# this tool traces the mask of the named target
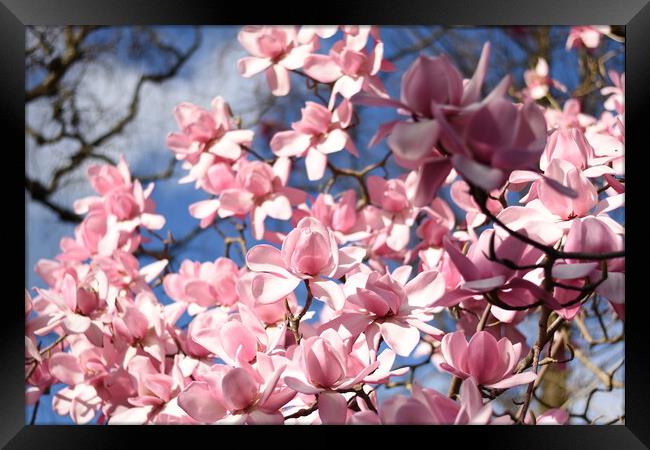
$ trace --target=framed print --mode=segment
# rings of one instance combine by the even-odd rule
[[[311,434],[334,431],[352,437],[436,440],[439,432],[465,446],[470,435],[489,448],[648,448],[647,328],[643,325],[642,276],[627,276],[642,251],[643,202],[640,151],[647,139],[640,117],[648,104],[649,7],[646,1],[523,1],[333,2],[315,5],[219,5],[204,1],[4,1],[0,9],[4,36],[2,78],[5,132],[24,147],[24,225],[12,217],[23,205],[7,206],[6,224],[25,234],[23,308],[16,288],[5,302],[2,443],[7,448],[115,448],[139,440],[186,445],[200,439],[250,439],[249,425],[263,442],[309,442]],[[625,208],[631,178],[634,207]],[[14,161],[14,145],[7,145],[7,161]],[[19,202],[17,191],[4,197]],[[19,175],[10,162],[6,173]]]

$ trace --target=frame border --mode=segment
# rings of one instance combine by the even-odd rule
[[[0,7],[0,34],[3,39],[0,85],[4,100],[0,106],[5,134],[24,146],[24,76],[25,25],[99,24],[106,25],[160,24],[177,25],[200,23],[218,24],[263,23],[375,23],[389,25],[407,24],[506,25],[576,25],[599,24],[626,25],[626,73],[628,89],[627,108],[631,113],[626,125],[628,138],[634,147],[644,148],[648,141],[643,132],[642,114],[650,104],[650,0],[544,0],[498,0],[478,2],[474,0],[411,0],[407,5],[389,0],[371,2],[332,0],[321,11],[299,3],[250,7],[229,5],[214,2],[159,0],[56,0],[2,0]],[[626,305],[625,340],[625,401],[626,425],[620,426],[506,427],[408,427],[408,432],[441,433],[461,443],[469,431],[483,448],[531,447],[531,443],[538,442],[545,448],[569,448],[573,449],[650,448],[650,391],[646,380],[650,370],[650,358],[647,346],[648,336],[643,323],[644,298],[638,298]],[[212,433],[212,427],[115,427],[25,426],[23,357],[24,313],[17,288],[3,306],[8,319],[0,331],[3,344],[0,351],[4,367],[0,374],[4,387],[0,412],[0,445],[8,444],[3,448],[114,448],[142,439],[168,444],[188,431],[192,433],[190,439]],[[329,427],[355,437],[379,439],[393,433],[392,427],[374,427],[369,434],[358,428]],[[627,221],[633,226],[626,229],[626,242],[641,242],[643,235],[635,231],[636,224],[643,223],[643,217],[633,208],[625,211]],[[279,427],[257,427],[255,436],[272,442],[281,439]],[[634,199],[640,170],[626,161],[626,185],[631,181]],[[11,184],[12,195],[4,200],[13,202],[9,211],[19,211],[19,180]],[[308,427],[292,427],[292,440],[310,436],[318,430]],[[242,437],[242,427],[219,427],[219,439],[230,433]],[[626,259],[639,260],[640,246],[627,247]],[[20,159],[16,159],[8,172],[18,179]],[[632,292],[633,275],[627,278],[626,291]],[[628,273],[635,270],[636,264],[628,262]],[[28,268],[23,264],[25,281]]]

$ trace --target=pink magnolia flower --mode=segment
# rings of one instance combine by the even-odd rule
[[[281,300],[292,292],[302,280],[308,281],[310,287],[317,286],[326,291],[336,284],[330,280],[319,280],[320,276],[335,279],[340,278],[360,263],[365,254],[364,250],[358,247],[350,246],[339,249],[333,232],[313,217],[304,217],[284,239],[281,250],[269,245],[261,244],[250,249],[246,257],[248,268],[254,272],[258,272],[252,284],[253,295],[262,303],[271,303]],[[337,310],[343,305],[332,305]]]
[[[426,213],[426,219],[422,221],[416,230],[416,235],[424,241],[422,242],[428,246],[442,247],[442,238],[449,233],[455,227],[455,217],[454,213],[446,201],[440,198],[435,198],[432,202],[430,206],[422,208],[422,211]]]
[[[79,425],[89,423],[97,414],[101,406],[101,400],[97,395],[96,391],[92,386],[85,384],[82,384],[71,387],[69,386],[62,389],[55,394],[52,403],[52,408],[60,416],[69,415],[74,422]]]
[[[356,206],[356,191],[352,190],[346,190],[341,195],[340,200],[337,204],[331,195],[325,194],[319,194],[311,209],[311,215],[319,220],[319,221],[333,230],[345,233],[351,229],[357,221]]]
[[[537,376],[534,372],[513,373],[520,359],[522,346],[518,343],[513,345],[506,337],[502,338],[498,341],[489,333],[485,331],[479,331],[472,337],[468,343],[463,332],[458,331],[445,335],[441,343],[441,349],[445,362],[440,365],[441,368],[463,379],[473,377],[477,384],[496,389],[502,389],[529,383],[535,380]]]
[[[552,160],[557,159],[567,161],[573,164],[578,169],[583,170],[587,168],[589,163],[593,158],[593,150],[583,132],[578,128],[573,128],[567,129],[559,128],[552,131],[549,136],[546,147],[540,158],[540,169],[545,172]]]
[[[500,187],[513,169],[535,168],[546,141],[546,125],[542,110],[530,100],[521,105],[515,105],[504,97],[511,80],[507,75],[488,96],[480,101],[480,91],[486,72],[490,46],[485,43],[475,73],[466,83],[457,69],[444,54],[436,58],[420,56],[402,76],[401,101],[373,98],[361,98],[361,102],[382,106],[392,106],[414,118],[410,121],[396,121],[383,125],[372,142],[390,134],[388,143],[398,162],[405,167],[418,170],[416,205],[420,206],[431,200],[446,178],[453,166],[465,179],[487,191]]]
[[[229,365],[234,366],[240,366],[242,362],[252,363],[257,356],[258,352],[270,353],[284,343],[284,324],[278,327],[267,327],[257,318],[252,310],[243,304],[238,304],[239,314],[214,323],[202,323],[203,327],[196,327],[192,334],[191,339]]]
[[[238,62],[238,70],[242,76],[248,78],[265,70],[268,83],[272,93],[277,96],[283,96],[288,94],[290,90],[290,76],[289,72],[301,68],[305,60],[314,48],[313,41],[302,45],[298,40],[296,28],[292,26],[244,26],[238,35],[238,40],[242,45],[252,56],[241,58]]]
[[[552,159],[546,169],[544,178],[535,172],[519,171],[513,172],[510,178],[510,189],[518,190],[529,181],[533,181],[527,196],[522,200],[529,204],[536,199],[541,203],[537,209],[541,208],[546,210],[550,215],[555,216],[561,220],[569,220],[575,217],[582,217],[588,214],[596,205],[598,201],[597,189],[584,173],[571,162],[561,159]],[[555,186],[549,184],[553,182],[567,187],[577,194],[572,197],[559,192]]]
[[[384,47],[376,27],[358,27],[354,30],[348,28],[344,39],[333,45],[328,55],[312,54],[305,59],[303,71],[310,77],[322,83],[333,83],[329,106],[330,110],[335,103],[336,95],[340,93],[345,99],[349,99],[362,90],[369,91],[381,96],[386,96],[385,89],[377,75],[379,71],[390,71],[394,69],[391,63],[383,59]],[[365,50],[371,34],[376,42],[370,54]]]
[[[242,155],[242,147],[250,145],[253,138],[253,130],[239,130],[229,106],[222,97],[218,96],[212,100],[210,111],[193,104],[185,102],[178,105],[174,108],[174,116],[181,131],[167,133],[166,144],[176,155],[177,159],[186,161],[192,165],[200,164],[202,158],[207,158],[213,162],[216,160],[235,161]]]
[[[524,277],[531,270],[514,270],[496,262],[489,260],[491,240],[494,239],[494,247],[497,258],[513,261],[520,266],[528,266],[538,263],[543,255],[541,251],[511,235],[502,236],[493,229],[482,232],[477,242],[470,246],[466,256],[446,237],[444,244],[445,249],[464,280],[458,289],[451,290],[435,302],[434,306],[449,306],[457,304],[464,300],[497,290],[499,298],[506,304],[513,306],[522,306],[529,305],[541,298],[547,302],[553,303],[553,298],[536,284]],[[523,234],[527,232],[520,230]]]
[[[148,284],[156,279],[167,266],[169,261],[166,259],[159,260],[142,267],[136,257],[129,253],[117,250],[111,257],[98,256],[93,259],[93,265],[105,273],[108,279],[109,285],[115,288],[124,289],[137,293],[144,291],[152,291]]]
[[[211,224],[217,216],[222,218],[250,214],[254,237],[259,240],[263,238],[265,233],[264,222],[267,216],[281,220],[289,220],[292,215],[292,207],[305,202],[306,195],[304,191],[287,186],[290,168],[290,161],[286,158],[279,158],[272,167],[262,161],[255,161],[241,160],[236,177],[232,186],[222,191],[218,199],[200,201],[189,206],[189,211],[193,217],[201,219],[200,226],[205,228]]]
[[[142,241],[141,233],[134,232],[131,221],[121,225],[115,216],[111,216],[104,210],[96,209],[89,212],[75,229],[75,238],[64,236],[60,241],[60,248],[62,252],[56,258],[60,261],[71,263],[78,263],[97,256],[108,256],[117,251],[134,253]]]
[[[614,233],[607,224],[595,217],[586,217],[580,220],[573,221],[564,246],[565,251],[572,252],[606,253],[624,250],[623,236]],[[596,287],[596,292],[616,304],[621,304],[625,302],[625,259],[620,257],[607,261],[607,278]],[[600,267],[595,267],[588,275],[592,282],[599,282],[603,277],[603,273]],[[583,262],[579,260],[566,261],[572,265]]]
[[[595,26],[577,26],[571,27],[566,44],[566,49],[585,47],[589,49],[594,49],[598,47],[602,35],[607,35],[611,33],[611,26]]]
[[[443,129],[441,138],[444,146],[454,155],[450,158],[455,168],[465,179],[487,191],[495,189],[503,185],[512,170],[527,168],[535,168],[544,149],[547,137],[544,116],[541,108],[531,101],[527,101],[522,105],[516,105],[505,99],[497,97],[489,101],[485,101],[480,107],[471,113],[466,122],[449,121],[448,126],[443,123],[444,118],[440,116]]]
[[[418,384],[414,384],[411,397],[407,397],[399,395],[392,396],[381,405],[380,412],[381,421],[383,424],[404,425],[483,425],[497,422],[492,419],[492,407],[490,403],[484,404],[482,396],[473,378],[468,378],[461,385],[458,402],[453,400],[430,388],[423,388]]]
[[[386,246],[395,251],[401,251],[407,246],[410,240],[410,231],[419,210],[414,207],[412,191],[408,188],[413,182],[415,173],[411,173],[406,180],[398,179],[386,180],[378,176],[369,176],[366,182],[371,203],[381,208],[381,220],[386,231]]]
[[[159,303],[153,294],[149,292],[141,292],[136,297],[134,301],[123,298],[117,298],[123,302],[119,309],[124,313],[113,315],[112,323],[113,335],[118,346],[123,347],[129,346],[138,348],[158,361],[164,361],[168,351],[174,354],[177,350],[177,345],[169,334],[163,305]]]
[[[293,352],[290,363],[283,377],[284,382],[295,391],[307,394],[314,394],[328,390],[344,390],[353,386],[360,382],[378,368],[380,363],[378,360],[364,367],[353,363],[354,357],[350,355],[341,336],[334,329],[326,329],[319,335],[302,339],[299,346],[293,347]]]
[[[292,123],[292,130],[276,133],[271,140],[270,145],[275,155],[288,157],[295,156],[306,156],[306,167],[309,180],[318,180],[323,177],[327,164],[328,155],[345,149],[354,155],[358,156],[357,150],[350,136],[345,130],[350,124],[352,116],[352,106],[348,100],[344,100],[333,112],[318,103],[308,101],[302,111],[302,120]]]
[[[101,197],[94,196],[88,197],[75,201],[74,208],[77,214],[97,212],[106,214],[108,218],[106,234],[112,236],[117,245],[119,231],[132,232],[138,225],[153,230],[161,229],[165,223],[165,218],[161,215],[154,213],[155,203],[150,197],[154,188],[154,183],[150,183],[144,191],[138,180],[132,181],[130,172],[125,159],[121,156],[117,167],[106,165],[101,166],[95,165],[89,167],[87,175],[91,183]]]
[[[591,167],[585,171],[585,175],[592,177],[597,177],[603,175],[615,192],[620,193],[624,191],[624,186],[616,180],[615,175],[622,176],[625,171],[624,162],[625,138],[624,115],[615,116],[605,110],[598,121],[586,130],[585,135],[593,150],[593,157],[589,164]]]
[[[50,305],[45,310],[38,305],[42,319],[38,320],[39,328],[33,331],[38,335],[45,335],[60,327],[68,334],[81,334],[86,333],[91,340],[102,342],[101,336],[103,332],[103,313],[110,296],[107,277],[101,270],[88,276],[85,280],[78,282],[69,274],[65,275],[59,292],[49,290],[37,289],[39,296]]]
[[[445,293],[445,284],[443,278],[435,271],[424,271],[408,282],[412,269],[408,266],[401,266],[391,273],[381,275],[377,272],[365,273],[361,272],[348,276],[342,289],[320,294],[324,296],[333,294],[344,298],[345,305],[338,316],[331,321],[323,325],[323,328],[343,329],[354,337],[362,333],[366,335],[371,342],[381,336],[390,348],[402,356],[408,356],[420,341],[420,331],[438,338],[442,337],[443,332],[426,323],[434,318],[430,306]],[[317,288],[314,295],[318,296],[320,292]],[[342,300],[333,300],[334,303],[342,303]]]
[[[240,273],[239,267],[230,259],[223,257],[219,257],[213,262],[198,263],[187,260],[183,260],[178,274],[171,273],[165,276],[163,284],[166,293],[175,301],[196,305],[201,308],[193,308],[190,312],[194,314],[205,308],[216,305],[229,306],[233,305],[237,300],[236,284]]]
[[[178,423],[197,424],[189,417],[177,405],[177,396],[181,390],[191,382],[191,378],[183,374],[181,358],[176,355],[170,367],[164,368],[164,372],[157,368],[157,363],[142,355],[137,355],[128,360],[127,367],[135,392],[128,400],[128,406],[116,408],[110,417],[109,424],[129,424],[133,425],[148,424],[163,424]]]
[[[536,100],[543,98],[548,94],[550,85],[562,91],[566,91],[566,89],[561,83],[549,77],[549,69],[548,64],[544,58],[539,58],[537,64],[533,70],[526,70],[524,73],[524,79],[526,83],[526,88],[524,91],[524,95]]]
[[[581,105],[579,100],[571,98],[564,103],[562,110],[558,110],[554,108],[547,108],[544,113],[548,128],[553,129],[557,128],[566,129],[577,128],[584,132],[588,127],[596,122],[596,118],[590,115],[581,112]]]
[[[286,358],[279,356],[273,357],[259,353],[254,366],[248,365],[232,368],[221,365],[215,365],[192,382],[178,396],[178,404],[189,416],[201,423],[258,424],[283,424],[283,416],[278,410],[294,397],[296,393],[284,385],[280,378],[286,367]]]

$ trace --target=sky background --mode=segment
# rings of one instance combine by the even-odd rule
[[[164,145],[166,133],[178,129],[171,113],[175,105],[186,100],[208,109],[213,97],[220,95],[228,101],[235,115],[241,115],[244,127],[253,127],[262,104],[271,98],[264,75],[248,79],[240,77],[236,68],[236,60],[247,55],[236,39],[238,27],[202,27],[203,43],[174,78],[160,85],[145,85],[142,92],[139,113],[122,135],[101,149],[115,159],[123,153],[135,176],[146,176],[164,171],[172,154]],[[470,77],[484,42],[488,40],[501,50],[490,59],[486,87],[491,88],[507,73],[511,73],[516,87],[523,86],[523,71],[529,67],[517,62],[526,57],[526,51],[511,37],[522,31],[507,32],[499,28],[462,28],[439,32],[438,39],[421,53],[434,55],[445,52],[454,60],[465,77]],[[132,61],[125,48],[115,48],[114,52],[87,69],[81,89],[89,100],[89,109],[98,104],[105,113],[92,118],[101,132],[101,124],[121,116],[126,101],[140,73],[160,63],[155,61]],[[52,259],[58,252],[61,237],[73,235],[75,225],[60,221],[49,209],[31,200],[26,191],[27,229],[25,278],[27,287],[45,287],[44,282],[32,271],[39,258]],[[178,163],[171,178],[156,182],[153,198],[157,203],[157,211],[167,218],[163,234],[171,230],[176,237],[183,236],[198,224],[186,210],[191,203],[207,198],[207,194],[194,188],[193,184],[177,184],[185,172]],[[400,76],[417,56],[417,52],[400,56],[421,37],[436,33],[436,27],[380,27],[386,58],[396,63],[397,72],[381,75],[391,98],[399,98]],[[382,108],[363,108],[361,125],[355,130],[355,141],[361,155],[358,160],[343,152],[335,154],[331,160],[337,165],[358,168],[380,160],[389,150],[384,142],[369,149],[367,144],[378,125],[398,117],[393,110]],[[568,27],[552,27],[551,38],[562,44],[554,47],[551,53],[551,76],[573,90],[579,83],[576,52],[563,50]],[[291,122],[299,119],[302,102],[315,99],[306,89],[302,78],[294,75],[292,79],[292,95],[277,100],[262,118],[265,122],[283,124],[287,130]],[[37,149],[27,140],[26,169],[30,176],[45,181],[72,151],[65,142],[45,148]],[[184,258],[199,261],[213,260],[224,254],[223,240],[212,230],[208,230],[193,240],[173,262],[172,268],[175,272]],[[84,178],[85,166],[52,198],[58,203],[70,207],[75,199],[94,194]],[[623,390],[616,390],[608,395],[597,394],[592,414],[605,414],[610,417],[623,412]],[[446,392],[450,378],[429,365],[418,370],[416,381]],[[71,424],[70,418],[56,415],[51,409],[51,395],[43,396],[36,422],[42,424]],[[168,41],[187,47],[192,42],[193,30],[187,27],[162,27],[158,29]],[[312,193],[318,193],[328,178],[309,184],[304,173],[304,161],[299,161],[294,167],[290,184],[294,186],[309,186]],[[48,105],[46,101],[33,103],[27,110],[27,122],[37,125],[47,123]],[[598,361],[608,367],[623,356],[623,347],[620,343]],[[257,133],[253,148],[269,157],[268,137]],[[623,72],[624,62],[622,52],[607,62],[607,68]],[[356,186],[354,181],[341,178],[333,193]],[[267,228],[287,231],[288,224],[267,220]],[[402,170],[390,162],[388,167],[391,178],[399,175]],[[614,50],[620,49],[621,45],[604,37],[604,45]],[[160,286],[155,292],[164,304],[170,301]],[[320,52],[325,52],[336,37],[323,42]],[[243,263],[236,251],[231,253],[238,264]],[[303,288],[297,292],[299,300],[305,297]],[[576,370],[572,376],[579,378],[585,374]],[[26,409],[26,421],[31,418],[31,408]],[[418,357],[408,360],[398,358],[397,366]],[[406,392],[391,388],[390,395]],[[619,370],[616,379],[622,379],[625,371]],[[527,330],[533,324],[523,324],[521,330]],[[107,36],[116,30],[106,29]],[[623,219],[622,210],[616,217]]]

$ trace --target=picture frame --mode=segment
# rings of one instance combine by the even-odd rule
[[[633,288],[642,278],[633,275],[639,265],[646,238],[638,231],[644,222],[640,208],[635,207],[643,192],[640,156],[650,140],[645,132],[641,113],[650,107],[650,4],[647,0],[606,1],[602,0],[548,0],[544,2],[527,0],[476,1],[464,0],[418,0],[405,3],[386,0],[369,2],[353,1],[334,1],[315,7],[293,2],[260,6],[199,1],[128,0],[2,0],[0,7],[0,29],[3,44],[0,68],[3,126],[13,145],[5,144],[5,153],[12,153],[9,170],[17,179],[20,157],[14,147],[24,144],[24,54],[26,25],[96,24],[108,25],[154,24],[159,25],[268,23],[273,24],[298,23],[305,24],[340,23],[386,24],[523,25],[573,25],[608,24],[625,26],[625,62],[628,118],[626,125],[628,146],[634,149],[626,169],[626,183],[632,183],[632,208],[626,209],[626,222],[629,226],[627,253],[629,275],[625,290],[631,293],[641,292]],[[5,325],[1,330],[3,344],[0,348],[3,364],[0,374],[3,388],[0,406],[0,443],[8,448],[120,448],[137,440],[157,445],[173,441],[194,443],[197,438],[217,441],[236,437],[221,435],[233,433],[239,439],[255,438],[270,442],[310,442],[312,433],[330,433],[330,428],[314,427],[258,427],[252,434],[241,427],[201,427],[63,426],[25,425],[23,310],[17,285],[4,301]],[[482,448],[507,448],[634,449],[650,447],[650,390],[647,377],[650,373],[650,358],[647,347],[649,334],[643,322],[645,302],[640,296],[632,296],[626,307],[625,335],[625,426],[497,427],[411,427],[407,430],[394,430],[390,427],[349,428],[334,427],[335,431],[364,442],[407,436],[410,442],[412,432],[420,434],[416,439],[438,438],[463,443],[471,436]],[[18,179],[5,185],[8,212],[19,211]],[[26,229],[15,219],[8,222],[18,235]],[[4,238],[13,241],[13,229]],[[19,264],[14,264],[11,271],[19,271]],[[25,277],[30,268],[23,263]]]

